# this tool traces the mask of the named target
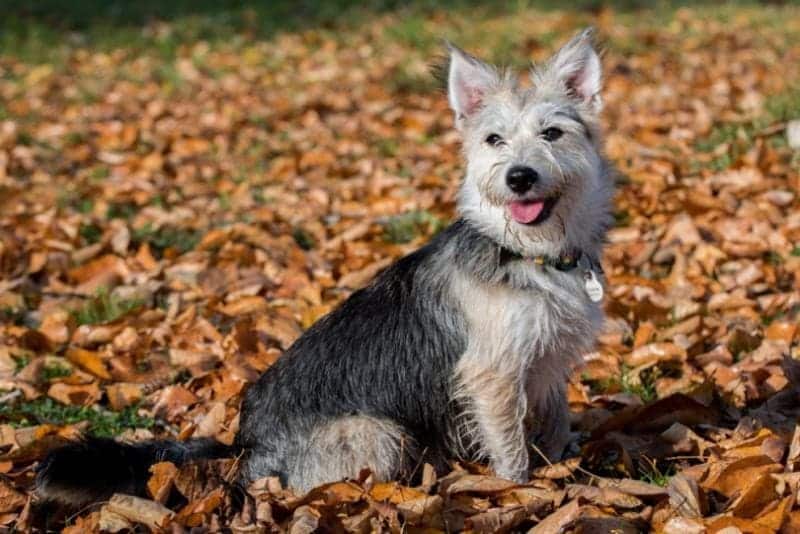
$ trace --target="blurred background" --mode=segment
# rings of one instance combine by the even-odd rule
[[[569,397],[583,448],[583,469],[605,476],[631,478],[659,486],[707,461],[711,442],[717,459],[759,454],[762,441],[781,471],[796,468],[787,451],[797,415],[775,399],[794,399],[797,377],[780,367],[784,355],[797,360],[800,256],[800,122],[800,8],[796,2],[571,2],[371,1],[27,1],[0,1],[0,452],[14,451],[13,459],[0,458],[0,526],[16,521],[27,502],[32,463],[52,444],[81,432],[138,439],[153,436],[212,436],[229,443],[237,428],[240,393],[306,328],[390,262],[420,246],[451,220],[462,169],[459,141],[441,84],[431,70],[442,62],[444,38],[481,57],[524,73],[531,61],[543,61],[577,30],[594,24],[604,53],[604,118],[608,156],[619,171],[615,218],[605,258],[608,321],[600,343],[574,378]],[[695,516],[729,512],[748,521],[785,497],[774,494],[730,512],[727,502],[753,480],[730,473],[731,484],[714,486],[710,505]],[[657,527],[670,519],[639,502],[633,510]],[[738,424],[746,415],[769,423],[769,431]],[[790,503],[779,509],[778,527],[790,513]],[[674,423],[682,439],[661,434]],[[738,439],[756,439],[740,450]]]

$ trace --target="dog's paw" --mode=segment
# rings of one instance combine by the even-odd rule
[[[528,469],[517,471],[501,471],[495,470],[495,475],[500,478],[512,481],[518,484],[523,484],[527,483],[530,479]]]
[[[525,483],[529,481],[529,472],[528,459],[526,456],[523,463],[522,458],[513,464],[505,462],[492,462],[490,466],[497,477],[513,481],[520,484]]]
[[[532,458],[535,465],[542,465],[548,463],[555,463],[560,461],[564,458],[572,456],[580,452],[580,448],[578,444],[579,433],[571,432],[567,426],[557,429],[552,429],[547,436],[540,435],[536,436],[530,442],[535,453]]]

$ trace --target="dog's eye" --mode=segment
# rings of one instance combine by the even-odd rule
[[[486,137],[485,142],[491,146],[497,146],[503,142],[503,138],[499,135],[495,133],[492,133]]]
[[[551,127],[541,131],[541,135],[546,141],[551,142],[556,140],[562,136],[564,132],[560,129],[555,127]]]

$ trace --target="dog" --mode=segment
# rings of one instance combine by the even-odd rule
[[[526,482],[537,451],[552,461],[560,458],[571,437],[566,392],[568,377],[584,352],[591,349],[602,322],[603,277],[600,261],[604,237],[612,221],[613,172],[603,155],[600,123],[602,66],[589,29],[574,37],[542,67],[531,69],[532,86],[523,88],[518,79],[449,44],[448,97],[463,143],[466,171],[457,202],[458,219],[421,248],[397,261],[307,330],[244,394],[238,436],[230,447],[208,439],[135,443],[90,438],[53,451],[38,467],[36,492],[41,498],[75,504],[107,498],[114,492],[143,493],[150,465],[157,461],[183,462],[240,455],[239,481],[243,486],[264,476],[278,476],[286,486],[302,492],[326,482],[355,477],[366,467],[381,481],[410,475],[424,460],[442,470],[452,458],[486,462],[498,477]]]

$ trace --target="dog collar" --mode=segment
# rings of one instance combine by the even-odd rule
[[[502,246],[500,252],[500,261],[503,263],[514,260],[529,261],[535,265],[551,267],[561,272],[569,272],[579,268],[584,282],[584,288],[591,302],[600,302],[604,294],[604,290],[598,276],[604,273],[599,261],[594,260],[588,255],[579,250],[553,257],[544,255],[531,257],[526,257]]]
[[[551,267],[559,271],[568,272],[577,268],[580,261],[584,256],[582,252],[578,250],[555,257],[544,255],[529,257],[524,256],[505,247],[501,247],[500,252],[501,262],[505,263],[512,260],[522,260],[530,262],[535,265]]]

